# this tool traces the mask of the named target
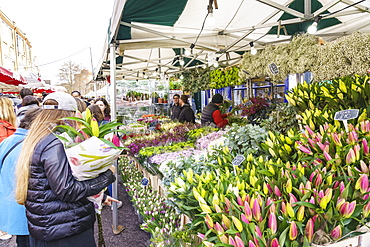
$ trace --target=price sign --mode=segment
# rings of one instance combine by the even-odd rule
[[[239,166],[245,159],[246,158],[242,155],[238,155],[233,159],[232,164],[234,166]]]
[[[145,177],[141,180],[141,183],[143,186],[147,186],[149,183],[149,179]]]
[[[347,120],[353,119],[358,117],[359,111],[358,109],[348,109],[350,110],[346,110],[340,111],[335,113],[334,120],[344,121]]]
[[[268,66],[271,73],[275,75],[279,73],[279,71],[278,66],[274,63],[270,63],[272,64],[268,64],[270,65]]]

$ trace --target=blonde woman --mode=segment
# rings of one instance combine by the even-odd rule
[[[16,130],[15,125],[16,127],[16,117],[13,106],[13,101],[10,99],[6,97],[0,97],[0,142],[1,142],[6,138],[14,133]]]
[[[73,116],[77,107],[75,99],[67,93],[55,92],[45,97],[42,107],[42,111],[33,122],[26,137],[17,163],[16,176],[17,180],[16,191],[16,199],[19,204],[25,205],[29,231],[31,247],[50,246],[77,246],[96,247],[93,230],[95,219],[94,205],[86,198],[98,193],[115,180],[113,173],[114,167],[101,174],[96,178],[84,181],[77,181],[72,175],[63,145],[50,131],[57,125],[64,124],[60,119],[64,117]],[[109,206],[111,201],[118,201],[109,197],[106,202]]]

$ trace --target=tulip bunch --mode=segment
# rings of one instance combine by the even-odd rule
[[[153,246],[157,246],[161,244],[167,247],[166,243],[169,243],[172,237],[172,233],[176,232],[180,230],[180,215],[176,211],[174,207],[168,204],[165,198],[156,191],[152,190],[151,185],[144,186],[140,184],[143,177],[141,173],[135,168],[133,160],[131,160],[127,157],[120,157],[119,168],[125,188],[131,199],[131,201],[142,217],[144,221],[140,228],[151,233]]]
[[[370,99],[370,85],[368,82],[370,78],[366,76],[353,75],[355,76],[348,76],[323,83],[324,82],[312,83],[309,84],[305,82],[298,84],[293,90],[286,95],[286,98],[290,104],[296,108],[302,117],[302,124],[310,126],[310,128],[314,130],[319,126],[326,122],[338,125],[341,124],[337,121],[334,121],[333,117],[336,111],[339,111],[345,109],[359,109],[361,116],[357,119],[350,120],[354,124],[362,121],[369,116],[366,112],[367,107],[367,103]]]
[[[197,225],[191,226],[197,229],[206,246],[212,246],[217,243],[235,246],[243,246],[241,242],[250,246],[308,246],[312,243],[323,243],[319,236],[325,235],[328,241],[337,241],[353,232],[359,227],[369,221],[370,195],[369,175],[370,169],[370,155],[368,142],[370,137],[370,121],[363,121],[356,126],[350,125],[349,132],[339,131],[337,127],[327,124],[319,127],[319,131],[314,132],[306,125],[304,133],[293,135],[289,146],[292,150],[292,158],[283,160],[278,155],[268,159],[263,156],[256,158],[249,154],[240,167],[232,168],[230,160],[230,154],[222,153],[218,155],[219,166],[215,166],[214,170],[198,175],[189,170],[182,177],[178,177],[169,189],[170,194],[183,212],[189,215]],[[287,142],[287,136],[278,136],[281,141]],[[274,138],[270,135],[270,142]]]

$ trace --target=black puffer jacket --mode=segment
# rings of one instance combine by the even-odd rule
[[[186,104],[182,106],[181,109],[179,116],[179,118],[178,118],[180,122],[186,122],[195,123],[195,117],[194,112],[190,106],[189,104]]]
[[[49,241],[56,240],[84,232],[94,226],[95,218],[94,205],[86,198],[96,194],[113,182],[115,178],[111,170],[109,170],[101,174],[96,178],[84,181],[77,181],[72,175],[63,145],[52,133],[40,141],[35,148],[32,158],[26,205],[26,212],[30,234],[35,238],[40,240]]]

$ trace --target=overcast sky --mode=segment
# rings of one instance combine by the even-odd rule
[[[33,55],[35,57],[41,73],[42,79],[51,80],[55,84],[58,80],[58,76],[59,70],[64,62],[70,60],[85,67],[91,72],[90,46],[92,48],[93,62],[94,68],[102,55],[104,42],[110,19],[113,9],[114,0],[66,0],[62,1],[44,0],[0,0],[0,9],[6,15],[24,32],[31,43]],[[64,59],[66,57],[79,52],[79,54]],[[60,59],[64,60],[54,63],[50,63]]]

